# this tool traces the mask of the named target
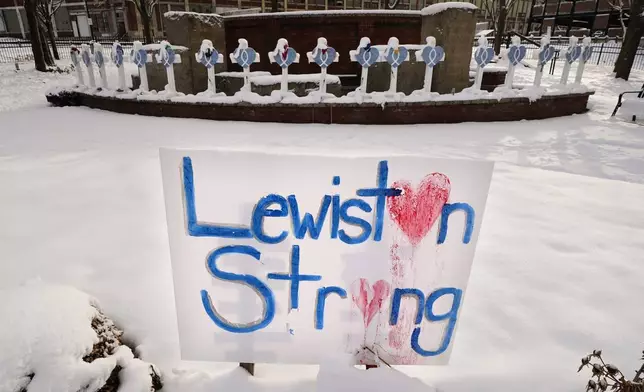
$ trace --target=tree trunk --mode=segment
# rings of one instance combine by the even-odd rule
[[[42,50],[44,55],[45,63],[49,66],[55,66],[55,63],[47,42],[44,31],[45,29],[42,24],[40,26],[39,24],[40,44],[41,42]]]
[[[55,60],[60,60],[60,58],[59,53],[58,53],[53,30],[53,24],[50,18],[47,24],[47,32],[50,44]]]
[[[500,49],[502,44],[505,31],[505,26],[506,22],[507,14],[506,0],[499,0],[499,12],[498,16],[494,42],[494,51],[496,55],[500,54]]]
[[[149,44],[153,42],[151,27],[151,17],[148,13],[145,3],[145,0],[141,0],[142,4],[140,5],[142,6],[140,10],[141,21],[143,26],[145,43]]]
[[[271,0],[271,12],[278,12],[278,0]]]
[[[47,67],[42,49],[41,43],[40,41],[39,26],[36,8],[36,0],[25,0],[24,5],[27,17],[30,38],[34,60],[36,70],[43,72],[47,71]]]
[[[632,0],[631,13],[632,17],[629,22],[619,54],[614,66],[615,78],[621,78],[625,80],[628,80],[638,47],[644,31],[644,17],[640,16],[642,13],[642,0]]]

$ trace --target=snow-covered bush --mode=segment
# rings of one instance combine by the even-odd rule
[[[0,313],[4,318],[0,328],[0,392],[68,392],[73,391],[96,392],[149,392],[159,390],[162,386],[159,373],[154,366],[134,357],[133,351],[122,340],[123,331],[116,327],[113,321],[100,310],[97,302],[89,296],[71,287],[44,284],[40,282],[33,282],[19,287],[0,290]]]

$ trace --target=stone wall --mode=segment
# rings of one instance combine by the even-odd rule
[[[174,63],[175,84],[177,91],[187,93],[193,92],[192,78],[193,72],[190,62],[190,53],[184,49],[174,48],[176,54],[180,55],[181,59],[180,63]],[[156,57],[158,50],[145,50],[152,58],[151,62],[146,63],[146,70],[148,78],[148,85],[150,90],[163,91],[167,83],[167,73],[164,66],[157,62]],[[133,78],[133,88],[137,88],[140,84],[140,79],[135,82]]]
[[[207,89],[207,70],[193,58],[204,38],[212,40],[214,45],[225,57],[225,63],[217,66],[217,72],[224,70],[241,71],[240,67],[229,62],[228,54],[235,49],[239,38],[245,38],[260,55],[261,62],[251,65],[251,71],[267,71],[277,75],[281,69],[268,61],[267,53],[275,48],[277,40],[282,37],[288,39],[290,46],[300,53],[300,63],[289,66],[289,74],[319,73],[320,69],[316,64],[309,64],[305,55],[316,45],[317,37],[326,37],[330,46],[334,47],[339,54],[339,62],[329,66],[329,73],[341,76],[343,86],[358,86],[360,66],[349,59],[349,51],[356,48],[361,37],[369,37],[373,45],[385,45],[391,36],[397,37],[401,44],[424,44],[426,36],[433,35],[446,52],[446,60],[434,69],[433,90],[442,93],[458,92],[469,85],[469,69],[476,19],[474,9],[449,9],[434,15],[421,16],[418,11],[350,12],[289,13],[248,15],[223,18],[217,15],[177,12],[167,13],[164,17],[169,43],[189,47],[186,55],[181,57],[188,67],[179,72],[175,70],[178,91],[186,93],[196,93]],[[424,76],[424,64],[415,62],[414,50],[410,50],[410,61],[399,68],[398,91],[408,94],[422,87]],[[379,62],[370,69],[367,91],[386,91],[389,87],[389,64]]]
[[[188,93],[196,93],[206,90],[208,86],[207,71],[205,67],[196,60],[195,55],[199,50],[203,39],[209,39],[213,42],[213,46],[225,56],[223,64],[217,64],[215,68],[216,72],[227,71],[229,64],[229,59],[227,58],[226,35],[223,18],[215,14],[202,14],[194,13],[172,12],[164,15],[164,23],[167,39],[171,44],[184,46],[188,48],[187,52],[182,57],[182,61],[187,65],[186,72],[178,72],[175,68],[175,76],[177,84],[177,91]]]
[[[392,35],[398,37],[401,43],[412,44],[421,44],[420,28],[421,20],[419,12],[390,11],[391,13],[380,12],[368,13],[353,13],[349,11],[330,13],[287,13],[232,17],[225,17],[226,41],[231,51],[236,47],[238,38],[246,38],[251,46],[262,56],[262,62],[252,65],[252,70],[269,71],[276,75],[279,71],[279,67],[268,62],[266,57],[268,52],[274,50],[278,38],[286,38],[291,46],[301,54],[300,63],[289,66],[289,73],[319,73],[319,66],[307,63],[306,53],[314,48],[318,37],[325,37],[330,45],[340,54],[339,61],[329,67],[328,73],[338,75],[358,75],[360,71],[359,65],[349,60],[349,51],[356,49],[361,37],[369,36],[373,44],[385,44]]]
[[[421,37],[434,36],[436,39],[436,44],[443,47],[445,51],[445,60],[435,67],[433,75],[432,90],[441,93],[451,93],[453,89],[458,92],[469,86],[469,65],[471,60],[473,41],[476,25],[476,10],[459,8],[449,8],[441,12],[431,15],[422,15]]]

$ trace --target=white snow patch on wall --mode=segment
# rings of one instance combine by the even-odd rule
[[[440,3],[429,5],[431,6],[426,7],[421,10],[421,14],[424,16],[429,15],[434,15],[444,11],[448,9],[458,9],[475,10],[479,8],[475,5],[467,2],[443,2],[445,3]]]
[[[159,43],[155,43],[153,44],[147,44],[142,46],[143,49],[147,51],[157,51],[161,49],[161,44]],[[178,45],[171,45],[171,48],[176,51],[184,51],[188,50],[188,48],[184,46]]]
[[[278,18],[291,17],[307,17],[323,15],[329,15],[340,16],[344,15],[348,16],[353,15],[375,14],[401,16],[416,16],[420,15],[420,11],[398,10],[326,10],[324,11],[303,11],[283,12],[273,13],[249,14],[225,16],[225,19],[242,18],[246,17],[265,18],[273,18],[280,17]]]
[[[222,16],[217,14],[211,13],[199,13],[195,12],[175,11],[169,11],[164,13],[164,17],[170,20],[175,20],[179,19],[184,16],[190,16],[199,20],[203,23],[208,25],[215,26],[222,26]]]
[[[317,83],[319,84],[321,76],[317,73],[312,74],[288,74],[288,82],[295,83]],[[270,85],[279,84],[281,81],[281,75],[263,75],[261,76],[254,76],[250,78],[251,83],[257,85]],[[340,84],[340,78],[335,75],[327,75],[326,80],[326,84]]]
[[[244,72],[230,71],[228,72],[220,72],[215,75],[217,76],[224,77],[243,78],[244,76]],[[250,77],[265,76],[270,76],[271,74],[270,72],[264,71],[253,71],[249,72]]]

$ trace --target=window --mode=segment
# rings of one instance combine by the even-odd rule
[[[3,12],[4,11],[0,10],[0,32],[4,32],[7,30],[6,25],[4,18]]]

